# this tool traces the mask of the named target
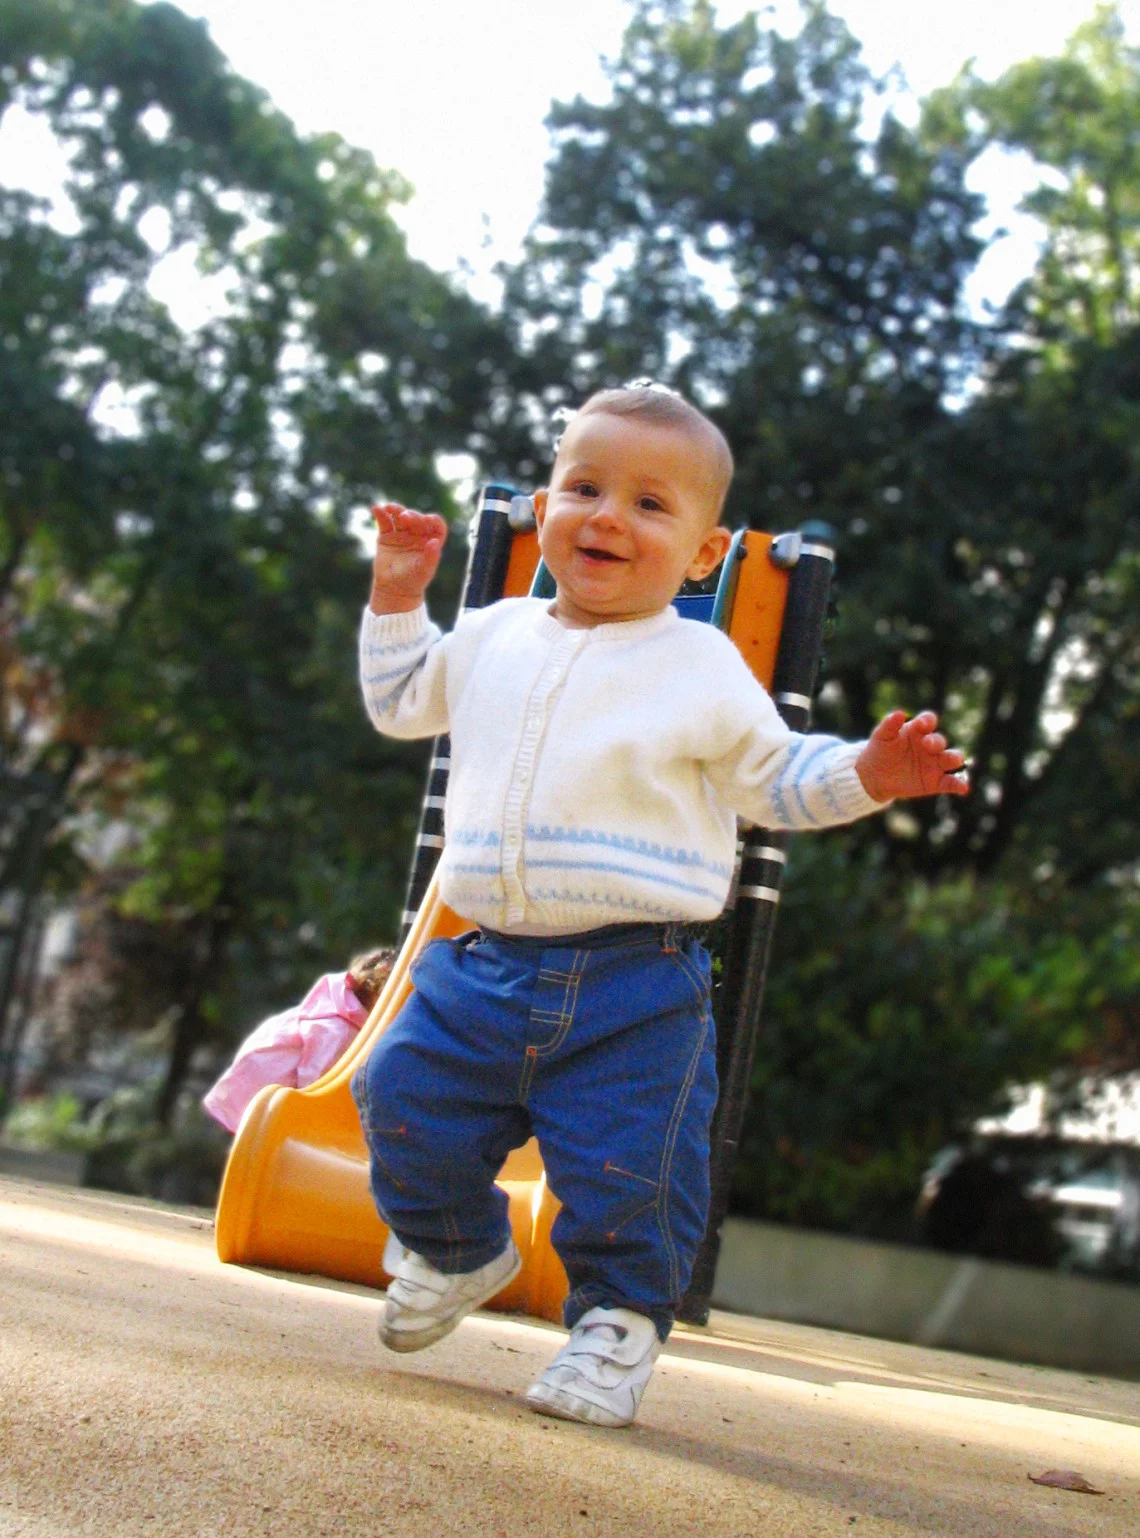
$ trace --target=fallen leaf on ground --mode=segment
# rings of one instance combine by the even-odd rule
[[[1028,1475],[1029,1479],[1036,1484],[1075,1492],[1101,1495],[1105,1491],[1094,1488],[1082,1474],[1074,1470],[1060,1469],[1050,1469],[1038,1476]]]

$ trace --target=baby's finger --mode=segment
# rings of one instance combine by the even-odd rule
[[[906,722],[906,713],[901,710],[896,710],[887,714],[877,725],[873,730],[871,734],[872,739],[881,743],[894,741],[899,735]]]
[[[425,513],[420,515],[427,538],[442,545],[446,539],[448,531],[447,523],[441,516],[435,513]]]
[[[399,531],[419,539],[437,539],[441,542],[446,535],[447,525],[440,515],[433,513],[425,513],[415,509],[399,508],[396,520]]]
[[[947,739],[940,733],[932,732],[921,739],[921,744],[925,751],[933,755],[941,752],[947,748]]]
[[[926,736],[934,731],[938,724],[938,717],[934,712],[924,711],[907,721],[902,729],[903,733],[910,738]]]

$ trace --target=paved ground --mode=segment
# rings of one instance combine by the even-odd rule
[[[4,1538],[317,1538],[529,1538],[805,1538],[843,1533],[888,1538],[1136,1538],[1140,1530],[1140,1385],[895,1345],[825,1331],[716,1314],[708,1331],[678,1330],[660,1362],[635,1428],[612,1433],[539,1418],[524,1410],[520,1396],[562,1339],[552,1327],[489,1313],[473,1317],[441,1345],[407,1359],[384,1354],[373,1334],[378,1296],[362,1288],[218,1265],[209,1214],[0,1178],[0,1535]],[[1097,1497],[1038,1487],[1027,1478],[1052,1467],[1076,1468],[1105,1493]]]

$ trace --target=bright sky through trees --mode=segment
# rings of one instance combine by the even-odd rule
[[[407,232],[412,252],[440,270],[465,269],[477,295],[491,298],[497,290],[489,275],[495,261],[514,257],[540,202],[547,145],[544,119],[552,100],[605,94],[601,57],[616,54],[628,13],[627,0],[577,0],[571,11],[551,0],[436,0],[423,8],[387,0],[325,0],[283,7],[274,0],[184,0],[182,10],[203,19],[236,70],[261,85],[304,133],[332,129],[409,178],[416,195],[397,216]],[[919,95],[945,84],[971,55],[987,76],[1035,53],[1055,53],[1096,7],[1093,0],[833,0],[830,8],[848,23],[876,72],[900,69],[899,86]],[[972,298],[1000,301],[1030,266],[1035,249],[1033,224],[1012,212],[1028,177],[1024,166],[995,152],[976,172],[994,211],[986,230],[1002,226],[1013,233],[989,250],[970,288]],[[47,194],[58,181],[58,164],[45,137],[12,111],[0,131],[0,180]],[[193,310],[204,300],[188,251],[172,261],[163,296],[178,314],[181,287]],[[779,0],[766,8],[782,31],[796,30],[797,0]],[[1119,0],[1131,38],[1140,41],[1140,0]],[[731,21],[751,7],[742,0],[725,0],[716,8],[719,21]]]
[[[184,0],[183,10],[203,18],[237,69],[265,87],[304,132],[332,128],[410,178],[417,195],[401,217],[414,253],[444,270],[465,262],[482,276],[496,258],[512,257],[539,204],[546,151],[545,115],[552,100],[605,92],[600,56],[616,54],[628,13],[625,0],[577,0],[571,8],[551,0],[436,0],[422,8],[388,0],[324,0],[283,7],[272,0]],[[843,18],[863,45],[867,62],[880,73],[899,65],[912,92],[922,95],[947,82],[971,55],[989,76],[1035,53],[1055,53],[1096,7],[1091,0],[831,0],[831,10]],[[974,292],[1001,299],[1032,260],[1033,237],[1025,220],[1019,235],[990,251]],[[1006,224],[1025,177],[1008,159],[1003,167],[986,166],[984,191],[999,208],[995,222]],[[797,0],[781,0],[767,8],[783,31],[797,28]],[[715,8],[722,23],[764,5],[724,0]],[[1140,41],[1140,0],[1120,0],[1130,35]]]

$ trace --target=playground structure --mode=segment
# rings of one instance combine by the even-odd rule
[[[443,806],[449,763],[447,738],[435,741],[403,918],[400,951],[387,985],[357,1039],[331,1071],[307,1090],[267,1087],[251,1103],[234,1139],[218,1199],[216,1247],[221,1261],[261,1266],[378,1286],[389,1280],[381,1262],[389,1231],[377,1214],[369,1192],[367,1153],[349,1081],[409,994],[411,964],[429,939],[458,934],[469,926],[440,900],[433,873],[443,842]],[[729,635],[793,729],[807,727],[828,606],[833,553],[825,528],[813,526],[780,536],[738,530],[720,569],[715,592],[682,593],[675,602],[682,616],[717,625]],[[738,842],[738,861],[724,931],[721,977],[715,999],[720,1094],[712,1131],[710,1217],[680,1317],[694,1323],[706,1320],[759,1027],[765,974],[786,856],[786,834],[747,827]],[[540,1151],[534,1139],[508,1157],[497,1180],[509,1199],[509,1220],[524,1264],[518,1275],[488,1306],[557,1321],[569,1287],[549,1238],[559,1203],[546,1182]],[[541,560],[529,500],[504,485],[485,487],[472,537],[463,606],[477,608],[504,596],[552,595],[553,589]]]

